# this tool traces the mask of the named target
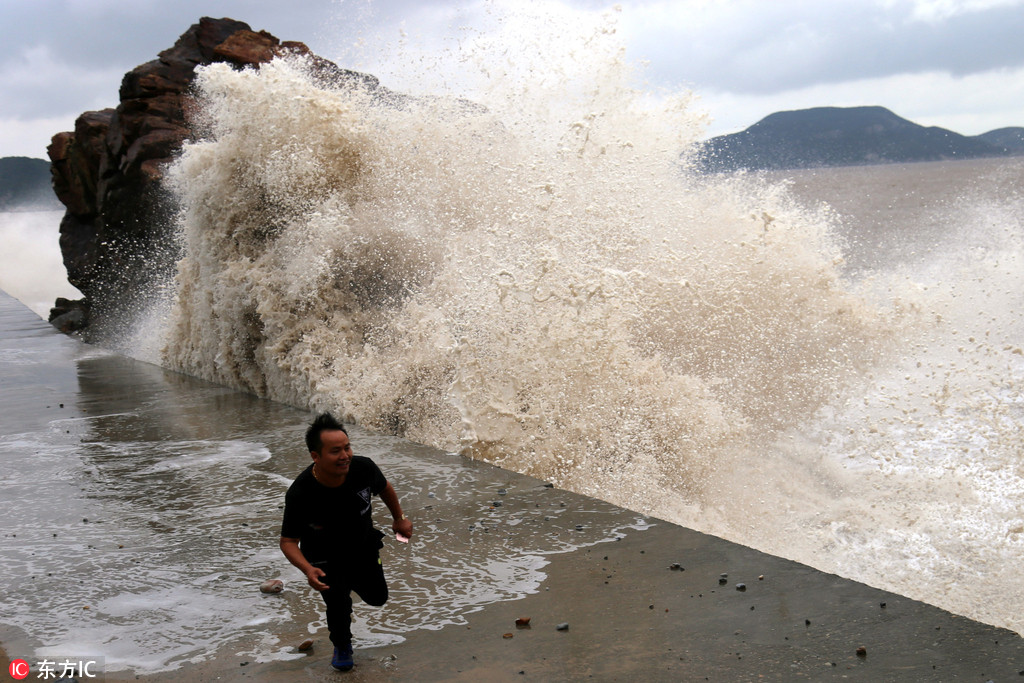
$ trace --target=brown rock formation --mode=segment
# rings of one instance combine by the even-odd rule
[[[83,330],[87,339],[104,343],[115,341],[119,328],[131,322],[134,313],[146,307],[145,299],[154,284],[167,279],[176,259],[172,224],[173,202],[159,187],[163,169],[192,133],[187,114],[190,87],[198,66],[223,61],[238,68],[255,67],[285,53],[296,52],[309,55],[326,85],[358,80],[375,89],[377,79],[345,70],[312,54],[302,42],[282,42],[268,32],[255,32],[246,24],[236,20],[203,18],[154,60],[139,66],[124,76],[120,90],[120,104],[114,109],[83,113],[76,122],[74,132],[57,133],[48,148],[55,192],[67,209],[60,228],[60,243],[68,278],[86,297],[80,302],[61,302],[51,312],[51,322],[73,309],[80,311],[72,328]]]

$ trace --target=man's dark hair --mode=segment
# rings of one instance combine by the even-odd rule
[[[310,452],[319,452],[322,447],[321,431],[328,431],[339,430],[347,434],[345,427],[328,411],[317,416],[315,420],[310,424],[306,432],[305,438],[307,447]]]

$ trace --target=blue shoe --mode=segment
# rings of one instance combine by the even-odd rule
[[[331,665],[338,671],[349,671],[354,667],[353,654],[353,650],[350,644],[343,647],[335,647]]]

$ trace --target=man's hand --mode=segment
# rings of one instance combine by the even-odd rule
[[[318,591],[324,591],[329,589],[328,585],[322,582],[322,578],[326,576],[326,573],[321,569],[314,566],[310,566],[309,570],[306,571],[306,575],[308,583],[311,587]]]
[[[322,582],[322,578],[326,576],[326,572],[319,568],[314,566],[307,561],[300,549],[300,539],[296,538],[280,537],[280,548],[287,559],[304,573],[310,586],[319,591],[329,590],[329,586]]]
[[[412,537],[413,529],[412,520],[399,518],[395,520],[392,525],[392,529],[396,534],[400,534],[408,538]]]
[[[380,494],[380,498],[385,504],[391,513],[394,520],[392,526],[392,530],[397,534],[401,534],[407,538],[411,538],[413,529],[412,522],[404,515],[396,493],[391,484],[387,483],[385,487]]]

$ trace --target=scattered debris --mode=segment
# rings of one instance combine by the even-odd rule
[[[269,579],[260,584],[259,588],[262,593],[273,594],[282,592],[284,588],[284,583],[278,579]]]

